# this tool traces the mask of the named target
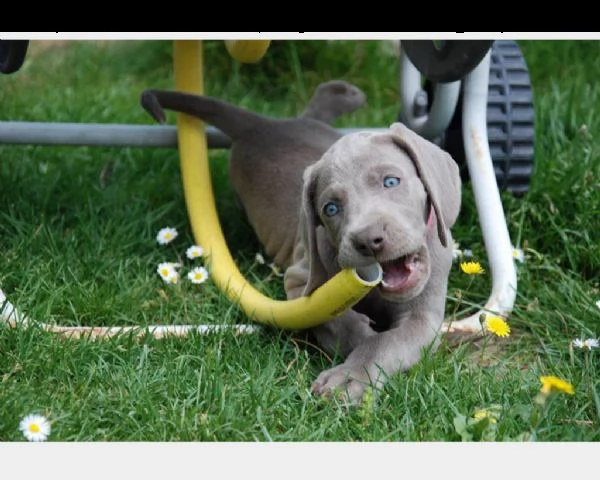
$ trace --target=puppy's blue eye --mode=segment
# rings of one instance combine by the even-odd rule
[[[330,217],[335,215],[340,211],[339,207],[336,203],[332,202],[328,202],[323,208],[323,212],[325,215]]]
[[[398,177],[392,176],[386,176],[383,181],[383,183],[384,187],[389,188],[397,186],[400,184],[400,180]]]

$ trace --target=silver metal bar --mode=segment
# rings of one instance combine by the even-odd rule
[[[100,123],[60,123],[13,121],[0,121],[0,144],[75,146],[132,147],[156,147],[177,148],[177,131],[175,126],[165,125],[104,124]],[[219,130],[211,126],[207,126],[206,131],[208,147],[214,149],[228,149],[231,145],[231,139]],[[343,134],[364,130],[385,131],[385,128],[346,128],[338,130]]]
[[[70,146],[140,147],[160,147],[177,148],[177,132],[175,126],[165,125],[140,125],[118,124],[29,122],[21,121],[2,121],[0,125],[0,144],[43,145]],[[212,148],[226,148],[230,146],[230,139],[217,129],[207,126],[207,138]]]

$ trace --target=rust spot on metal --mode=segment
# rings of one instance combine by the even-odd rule
[[[473,143],[474,151],[476,159],[480,161],[483,160],[484,156],[485,149],[483,148],[482,141],[481,137],[478,132],[476,128],[471,128],[470,134]]]

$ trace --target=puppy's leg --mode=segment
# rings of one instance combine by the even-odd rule
[[[351,351],[343,364],[337,366],[322,372],[313,383],[311,389],[316,395],[330,396],[338,392],[344,396],[346,401],[352,404],[360,403],[366,390],[370,385],[379,388],[383,387],[389,376],[399,371],[406,371],[418,362],[422,355],[423,349],[431,346],[435,349],[439,343],[438,333],[441,325],[440,313],[422,312],[418,314],[403,318],[399,321],[389,330],[369,336]]]
[[[349,310],[330,320],[324,324],[311,329],[311,333],[315,336],[320,347],[332,355],[340,355],[346,358],[355,348],[361,344],[368,338],[377,334],[371,327],[371,321],[368,317],[353,310]]]

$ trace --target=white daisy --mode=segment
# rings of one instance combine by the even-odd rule
[[[50,434],[51,430],[50,422],[43,416],[36,414],[30,414],[20,421],[19,428],[28,441],[36,442],[45,441]]]
[[[522,263],[525,261],[525,257],[524,252],[521,248],[513,247],[512,250],[512,258]]]
[[[598,339],[593,339],[591,338],[586,340],[586,347],[591,350],[593,348],[598,348],[600,345],[600,343]]]
[[[192,259],[198,258],[203,256],[204,255],[204,251],[202,247],[198,245],[192,245],[186,250],[186,254],[187,258]]]
[[[188,278],[192,283],[196,284],[200,284],[205,282],[208,278],[208,272],[206,268],[199,266],[201,267],[196,267],[191,270],[188,274]]]
[[[600,343],[598,339],[589,338],[584,340],[580,339],[577,339],[573,340],[572,345],[577,348],[588,348],[586,349],[590,350],[593,348],[598,348],[600,345]]]
[[[178,235],[177,229],[170,227],[165,227],[160,230],[157,235],[156,239],[159,244],[164,245],[169,243],[173,241]]]
[[[161,262],[157,268],[157,272],[166,283],[171,283],[176,284],[179,278],[179,274],[175,268],[181,265],[176,263],[170,262]]]

